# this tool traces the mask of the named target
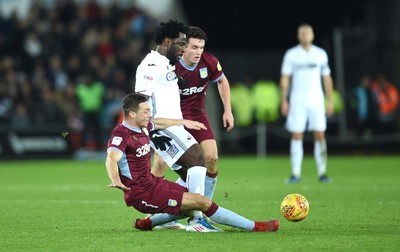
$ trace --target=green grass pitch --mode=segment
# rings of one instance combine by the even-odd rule
[[[220,157],[219,176],[214,199],[218,204],[251,219],[262,220],[277,218],[282,222],[277,233],[250,233],[226,226],[217,225],[226,232],[220,233],[187,233],[181,230],[162,230],[149,232],[137,231],[132,228],[132,219],[145,216],[132,208],[125,207],[121,191],[107,188],[108,181],[104,163],[99,161],[85,162],[66,160],[42,161],[20,161],[0,162],[0,228],[0,251],[266,251],[400,251],[400,156],[330,156],[328,162],[328,171],[333,180],[331,184],[322,184],[317,181],[315,163],[311,156],[304,157],[302,182],[295,184],[284,184],[285,179],[290,175],[289,160],[287,156],[274,156],[263,159],[252,157]],[[285,220],[281,215],[279,208],[282,198],[293,191],[302,194],[308,199],[310,206],[309,216],[301,222],[293,223]],[[167,178],[175,180],[177,175],[168,170]]]

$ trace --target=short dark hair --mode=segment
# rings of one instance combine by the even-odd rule
[[[139,104],[147,101],[147,97],[137,93],[128,93],[123,99],[123,103],[122,107],[124,115],[124,117],[127,117],[128,116],[130,111],[132,111],[137,112],[139,109]]]
[[[186,35],[187,35],[187,40],[189,40],[191,38],[201,39],[207,42],[207,35],[205,31],[198,27],[194,26],[189,26],[189,29]]]
[[[178,38],[180,33],[182,33],[186,34],[188,31],[188,26],[183,23],[176,20],[171,19],[166,22],[160,22],[160,26],[156,29],[154,36],[154,41],[157,45],[161,45],[165,38],[169,38],[173,39]]]

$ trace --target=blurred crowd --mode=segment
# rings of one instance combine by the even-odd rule
[[[350,109],[351,113],[350,116],[353,128],[355,129],[355,133],[359,136],[374,135],[390,133],[394,133],[398,131],[400,106],[400,101],[399,92],[396,86],[382,73],[379,73],[374,76],[370,76],[369,74],[365,74],[360,77],[358,85],[350,92],[349,101]]]
[[[83,144],[91,143],[95,148],[102,145],[100,132],[102,127],[108,127],[116,121],[120,111],[120,102],[122,97],[131,90],[132,77],[138,64],[152,45],[152,37],[154,28],[159,22],[133,6],[123,8],[115,1],[109,6],[101,6],[94,0],[81,4],[71,0],[55,1],[55,5],[49,9],[39,1],[32,1],[28,16],[22,19],[15,12],[9,17],[0,16],[0,125],[8,125],[13,128],[26,129],[34,125],[45,125],[49,127],[54,124],[67,124],[69,133],[84,134],[75,136],[74,147],[78,148]]]

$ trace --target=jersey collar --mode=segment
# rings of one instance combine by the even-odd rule
[[[196,64],[193,66],[189,66],[185,64],[182,57],[181,57],[179,61],[183,67],[190,71],[192,71],[196,68],[198,64]]]
[[[139,128],[133,127],[128,124],[124,121],[123,120],[122,125],[131,130],[135,132],[140,133],[141,131],[141,129]]]

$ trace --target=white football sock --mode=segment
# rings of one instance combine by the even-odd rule
[[[211,216],[210,215],[210,219],[216,222],[216,223],[223,224],[243,229],[251,231],[255,226],[255,222],[233,212],[220,206],[219,206],[216,212]]]
[[[194,193],[200,194],[204,196],[205,184],[206,171],[207,171],[206,167],[198,166],[194,166],[190,168],[189,168],[187,172],[186,184],[189,192]],[[191,211],[192,214],[195,220],[202,217],[202,212],[200,211]]]
[[[301,168],[303,157],[303,142],[302,140],[298,140],[292,139],[290,143],[290,154],[292,169],[292,175],[299,177],[301,176]]]
[[[177,215],[165,213],[158,213],[151,216],[150,217],[152,224],[153,227],[156,226],[170,222],[176,220],[187,218],[188,217],[182,214],[178,215]]]
[[[205,189],[204,196],[209,197],[207,198],[212,199],[215,190],[217,179],[217,177],[212,177],[206,176],[205,179]]]
[[[316,140],[314,143],[314,157],[316,162],[318,175],[319,176],[326,174],[327,160],[327,148],[325,139],[321,140]]]

